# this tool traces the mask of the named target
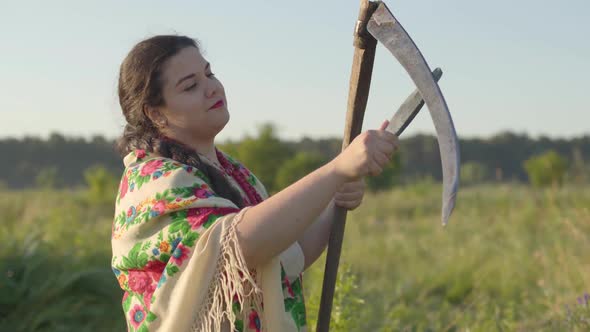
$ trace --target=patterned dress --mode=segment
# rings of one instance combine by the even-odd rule
[[[193,256],[195,244],[199,237],[222,216],[240,211],[235,205],[218,206],[217,202],[224,199],[216,195],[211,188],[209,179],[198,169],[142,150],[135,150],[124,158],[125,170],[121,180],[116,202],[116,213],[112,227],[113,256],[112,269],[123,291],[122,306],[127,323],[128,331],[150,331],[153,322],[158,320],[158,315],[150,310],[159,295],[158,290],[174,279]],[[292,320],[298,331],[306,331],[306,317],[302,286],[303,261],[301,247],[296,243],[280,255],[280,275],[284,301],[284,310]],[[241,194],[244,201],[250,206],[256,205],[269,196],[262,184],[249,170],[236,160],[216,149],[217,156],[223,166],[223,170],[215,165]],[[266,331],[254,307],[240,308],[239,301],[234,301],[233,310],[237,317],[234,322],[237,331]],[[169,179],[187,177],[195,178],[189,186],[168,185],[153,195],[140,196],[138,192],[152,183],[168,178],[168,183],[178,183]],[[143,230],[154,228],[150,235],[135,241],[121,252],[119,243],[143,226]],[[132,200],[133,204],[120,204],[124,198],[137,192],[140,199]],[[169,224],[156,226],[158,218],[166,215]]]

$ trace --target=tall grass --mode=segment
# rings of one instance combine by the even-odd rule
[[[22,191],[22,192],[0,192],[0,215],[2,227],[0,231],[0,331],[108,331],[125,330],[125,325],[120,304],[122,294],[110,269],[110,224],[113,208],[108,205],[97,205],[87,200],[85,193],[72,191]]]
[[[364,197],[363,205],[348,214],[341,264],[331,326],[334,331],[584,331],[590,327],[589,296],[584,297],[585,292],[590,292],[590,259],[586,259],[590,246],[590,189],[574,186],[538,191],[519,185],[482,185],[462,189],[450,224],[444,228],[440,224],[440,187],[429,182]],[[0,191],[0,331],[113,331],[126,329],[120,301],[122,294],[110,270],[110,232],[113,204],[93,202],[83,190],[73,191]],[[305,287],[309,325],[314,330],[319,301],[324,261],[324,256],[305,273]]]
[[[440,225],[440,189],[437,185],[423,184],[367,197],[361,208],[349,213],[342,256],[358,276],[358,289],[356,297],[365,300],[359,316],[362,331],[525,331],[586,329],[584,323],[567,314],[564,306],[580,307],[576,299],[590,289],[590,260],[585,255],[590,249],[590,189],[572,187],[555,190],[535,191],[527,187],[513,185],[472,187],[461,190],[457,206],[449,225],[444,228]],[[323,266],[314,265],[313,269],[323,270]],[[314,297],[320,289],[311,290]]]

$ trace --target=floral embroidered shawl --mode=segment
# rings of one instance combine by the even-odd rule
[[[302,291],[303,252],[297,242],[272,260],[253,270],[248,270],[236,237],[236,226],[251,206],[240,209],[231,201],[216,195],[211,188],[207,177],[198,169],[158,155],[135,149],[124,158],[125,169],[117,195],[115,216],[112,227],[112,269],[124,293],[122,304],[129,331],[306,331],[305,307]],[[260,181],[239,162],[216,149],[218,156],[229,162],[245,176],[249,188],[243,189],[233,176],[221,171],[248,203],[246,191],[255,190],[264,200],[269,196]]]

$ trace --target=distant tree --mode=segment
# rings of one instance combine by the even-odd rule
[[[118,183],[118,179],[102,165],[96,165],[87,169],[84,173],[84,177],[88,188],[87,194],[90,201],[96,203],[102,203],[110,201],[114,201],[114,198],[117,192]]]
[[[293,157],[285,161],[281,166],[277,173],[275,181],[276,187],[277,190],[281,190],[302,178],[306,175],[323,165],[325,161],[323,157],[316,153],[300,152]]]
[[[51,189],[56,187],[58,183],[58,171],[56,166],[50,166],[52,167],[47,167],[40,170],[37,174],[35,178],[35,183],[37,187],[47,189]]]
[[[223,143],[217,144],[217,147],[224,152],[230,155],[230,156],[238,158],[239,152],[239,147],[240,141],[235,142],[231,140],[229,140]]]
[[[368,176],[365,178],[368,191],[373,192],[377,192],[391,189],[393,185],[397,183],[402,170],[401,161],[401,154],[402,153],[398,152],[393,155],[391,162],[385,167],[380,175],[376,176]]]
[[[572,183],[579,184],[587,184],[590,178],[590,165],[587,165],[581,152],[580,148],[576,147],[572,151],[572,162],[569,170],[567,176],[567,181]]]
[[[483,163],[472,161],[461,165],[460,172],[460,180],[461,184],[465,184],[467,185],[480,183],[484,181],[489,178],[490,172],[488,168]]]
[[[276,191],[278,187],[275,181],[277,173],[283,163],[291,157],[293,153],[292,149],[278,138],[274,124],[264,124],[258,127],[258,133],[257,137],[246,137],[236,146],[228,143],[226,152],[236,158],[255,174],[263,183],[270,194]],[[233,155],[228,151],[235,151]]]
[[[533,186],[542,187],[552,185],[561,185],[567,168],[566,160],[553,150],[550,150],[540,155],[534,156],[524,162],[524,167],[528,175],[530,181]]]
[[[48,140],[48,142],[50,145],[59,146],[63,145],[67,143],[67,140],[65,136],[61,134],[56,132],[52,132],[49,137]]]

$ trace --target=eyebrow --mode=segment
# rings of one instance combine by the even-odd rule
[[[196,74],[192,73],[182,78],[176,83],[176,87],[182,83],[183,81],[191,78],[196,76]],[[210,68],[210,63],[207,63],[205,67],[205,71]]]

